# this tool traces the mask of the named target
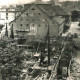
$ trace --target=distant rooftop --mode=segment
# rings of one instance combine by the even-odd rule
[[[36,3],[34,4],[52,4],[50,3],[52,2],[48,1],[37,0],[29,3],[28,4]]]

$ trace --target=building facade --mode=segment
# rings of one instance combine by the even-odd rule
[[[41,0],[37,0],[37,2],[40,1],[38,2],[42,2],[40,3],[32,3],[24,6],[26,6],[25,8],[19,16],[11,22],[10,23],[11,28],[13,25],[14,38],[17,39],[23,38],[28,41],[32,40],[37,41],[35,40],[39,41],[42,40],[40,41],[44,40],[43,41],[46,39],[48,32],[48,27],[49,29],[49,36],[52,37],[59,35],[63,33],[64,23],[65,25],[65,19],[63,18],[60,17],[62,16],[58,16],[57,17],[56,12],[53,11],[53,5],[50,3],[43,4],[45,3],[41,3],[43,2]],[[55,1],[53,0],[53,2],[57,2]],[[56,6],[55,4],[54,6]],[[52,0],[51,1],[52,3]]]

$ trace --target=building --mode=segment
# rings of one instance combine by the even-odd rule
[[[80,1],[64,1],[66,2],[61,2],[61,7],[63,7],[63,8],[67,13],[71,15],[72,21],[79,21],[80,15]]]
[[[21,13],[17,18],[10,22],[10,26],[12,27],[13,25],[14,39],[21,40],[19,39],[23,39],[25,41],[23,42],[28,41],[45,41],[45,39],[47,38],[48,30],[49,27],[49,36],[52,37],[62,34],[63,32],[65,21],[65,17],[62,16],[64,15],[68,15],[63,9],[59,10],[62,11],[59,13],[63,15],[57,15],[57,10],[53,10],[55,9],[54,7],[60,8],[62,7],[58,6],[58,0],[57,1],[55,0],[51,0],[51,1],[46,3],[40,0],[36,0],[35,2],[29,4],[25,4],[24,7],[24,9]]]

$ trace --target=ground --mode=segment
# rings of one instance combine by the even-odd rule
[[[80,80],[80,50],[76,51],[75,50],[75,54],[74,52],[73,54],[70,70],[71,68],[70,73],[70,77],[66,80]],[[80,38],[79,40],[80,36],[80,26],[78,26],[79,22],[73,22],[72,21],[71,26],[68,32],[67,31],[67,35],[69,33],[73,34],[76,33],[78,34],[78,38],[76,39],[74,39],[79,46],[80,44]]]

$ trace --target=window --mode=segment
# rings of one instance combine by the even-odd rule
[[[47,21],[47,19],[44,20]]]
[[[35,10],[35,8],[32,8],[32,10]]]
[[[22,24],[21,25],[22,27]]]
[[[28,15],[28,13],[25,14]]]
[[[41,13],[37,13],[40,15],[41,15]]]
[[[34,21],[34,19],[31,20]]]
[[[21,18],[20,20],[22,20]]]
[[[18,47],[21,48],[21,46]]]
[[[29,24],[26,25],[29,26]]]
[[[34,24],[33,25],[34,27]]]
[[[41,26],[39,23],[39,28]]]

